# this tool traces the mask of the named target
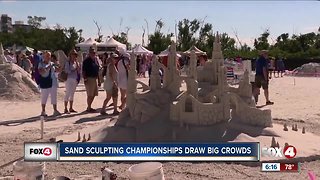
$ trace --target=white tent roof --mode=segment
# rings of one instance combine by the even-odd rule
[[[169,45],[167,49],[161,52],[158,56],[162,57],[167,56],[169,55],[170,51],[170,46],[172,45]],[[177,53],[177,55],[176,53],[177,57],[181,57],[181,55]]]
[[[89,48],[94,45],[94,44],[99,45],[100,43],[96,41],[91,38],[87,39],[86,41],[76,44],[76,48],[77,47],[83,48],[81,47],[85,48]]]
[[[136,54],[153,54],[153,52],[149,50],[142,46],[142,45],[139,44],[137,45],[130,51],[127,52],[132,52],[132,51]]]
[[[100,45],[105,45],[107,47],[115,47],[125,50],[127,49],[126,45],[119,42],[112,38],[110,38],[103,44]]]
[[[186,54],[191,55],[192,50],[194,50],[196,55],[206,55],[206,52],[204,52],[200,50],[195,46],[193,46],[188,50],[183,53]]]

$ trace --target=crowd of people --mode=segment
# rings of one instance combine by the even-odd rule
[[[95,49],[90,47],[89,53],[86,55],[82,64],[78,63],[77,50],[72,50],[68,55],[68,59],[64,64],[60,64],[56,56],[47,50],[41,54],[35,49],[32,54],[30,51],[25,54],[20,52],[13,54],[9,50],[5,50],[5,56],[8,63],[14,63],[18,65],[31,75],[32,79],[36,82],[40,90],[41,96],[41,116],[47,116],[46,110],[46,106],[49,96],[50,96],[54,112],[53,111],[53,116],[59,116],[61,114],[57,107],[57,102],[58,82],[61,81],[65,83],[64,108],[64,113],[66,114],[78,112],[74,108],[74,96],[82,75],[86,91],[87,97],[87,105],[86,112],[91,113],[96,112],[96,109],[92,108],[92,104],[96,96],[98,96],[98,88],[102,86],[106,93],[106,97],[102,105],[100,113],[102,115],[106,115],[106,108],[108,103],[112,98],[113,115],[119,114],[118,108],[121,110],[125,108],[126,104],[126,93],[128,77],[128,70],[130,67],[130,56],[128,53],[116,51],[110,54],[106,53],[99,57]],[[138,56],[141,60],[139,64],[139,74],[144,74],[149,67],[150,62],[147,56]],[[120,89],[121,103],[119,107],[118,106],[118,95]]]
[[[57,108],[57,92],[59,80],[65,82],[64,113],[73,113],[77,112],[74,108],[74,95],[82,74],[87,96],[87,106],[86,111],[89,113],[95,113],[97,109],[92,108],[92,104],[96,96],[98,96],[98,88],[102,86],[106,93],[106,97],[102,105],[100,112],[101,115],[106,115],[106,107],[112,98],[113,115],[119,114],[119,110],[125,109],[126,103],[126,93],[128,77],[128,71],[130,67],[130,54],[125,52],[121,53],[117,50],[112,53],[105,53],[100,57],[94,48],[90,48],[82,64],[78,62],[76,50],[72,50],[68,55],[68,59],[64,65],[60,65],[55,55],[47,51],[40,55],[36,49],[32,52],[14,54],[7,50],[4,52],[8,62],[15,63],[29,73],[38,85],[41,91],[41,104],[42,110],[41,115],[46,117],[46,103],[50,94],[51,102],[54,111],[53,116],[61,115]],[[273,73],[275,77],[283,77],[284,65],[282,58],[277,59],[268,57],[268,51],[263,50],[256,61],[255,68],[256,69],[255,80],[253,84],[253,94],[256,102],[258,102],[258,97],[260,93],[260,88],[263,88],[266,101],[266,105],[271,105],[275,103],[269,100],[269,82]],[[147,70],[150,77],[152,68],[151,66],[152,56],[144,55],[137,55],[136,70],[139,78],[145,76]],[[207,60],[201,56],[198,60],[198,67],[202,67]],[[59,76],[64,72],[66,77],[63,81]],[[118,97],[120,89],[120,105],[118,108]],[[163,73],[160,70],[160,77]],[[242,60],[237,60],[237,62]]]

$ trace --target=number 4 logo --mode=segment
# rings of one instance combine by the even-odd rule
[[[284,156],[289,159],[294,158],[296,156],[297,152],[296,148],[293,146],[286,146],[283,151]]]

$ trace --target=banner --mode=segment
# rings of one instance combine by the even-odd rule
[[[52,150],[52,152],[57,152],[56,160],[61,161],[259,161],[260,157],[259,156],[259,143],[184,143],[66,143],[57,143],[56,150]],[[38,159],[30,159],[30,154],[25,154],[25,158],[28,160],[40,160]],[[34,152],[30,149],[24,151],[28,153]],[[26,143],[27,147],[32,147]],[[42,149],[46,148],[44,145]]]

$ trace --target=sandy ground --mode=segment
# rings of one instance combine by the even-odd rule
[[[311,132],[320,136],[320,94],[320,78],[301,78],[285,77],[283,78],[275,78],[270,81],[270,98],[276,103],[272,106],[261,107],[271,109],[274,122],[279,124],[288,123],[297,123],[299,127],[306,127],[307,132]],[[39,141],[40,135],[40,127],[39,116],[40,110],[39,99],[35,99],[30,102],[18,102],[0,101],[0,176],[8,176],[12,175],[12,161],[13,161],[23,156],[23,142],[35,141]],[[249,166],[248,164],[226,163],[201,163],[171,162],[163,163],[164,167],[164,171],[166,179],[268,179],[308,179],[307,171],[312,171],[320,178],[320,160],[308,162],[302,162],[301,173],[265,173],[260,171],[261,166]],[[50,118],[45,122],[45,139],[79,132],[84,133],[86,128],[91,127],[103,126],[107,124],[112,124],[111,116],[106,117],[102,117],[97,114],[90,114],[82,113],[86,107],[84,87],[81,84],[78,88],[75,99],[75,109],[81,113],[68,115],[64,115],[58,119]],[[62,175],[74,178],[85,174],[99,175],[101,167],[105,166],[114,170],[117,174],[119,179],[127,179],[128,176],[127,169],[135,163],[118,163],[112,162],[106,163],[98,162],[86,163],[74,162],[70,163],[60,162],[51,162],[46,164],[47,176],[49,180],[56,176]],[[94,102],[93,107],[98,108],[101,106],[105,96],[105,93],[101,91],[98,97]],[[258,105],[262,106],[266,102],[261,94]],[[60,96],[59,110],[62,111],[62,100]],[[52,107],[48,106],[48,115],[52,114]],[[63,93],[64,87],[59,90]]]

